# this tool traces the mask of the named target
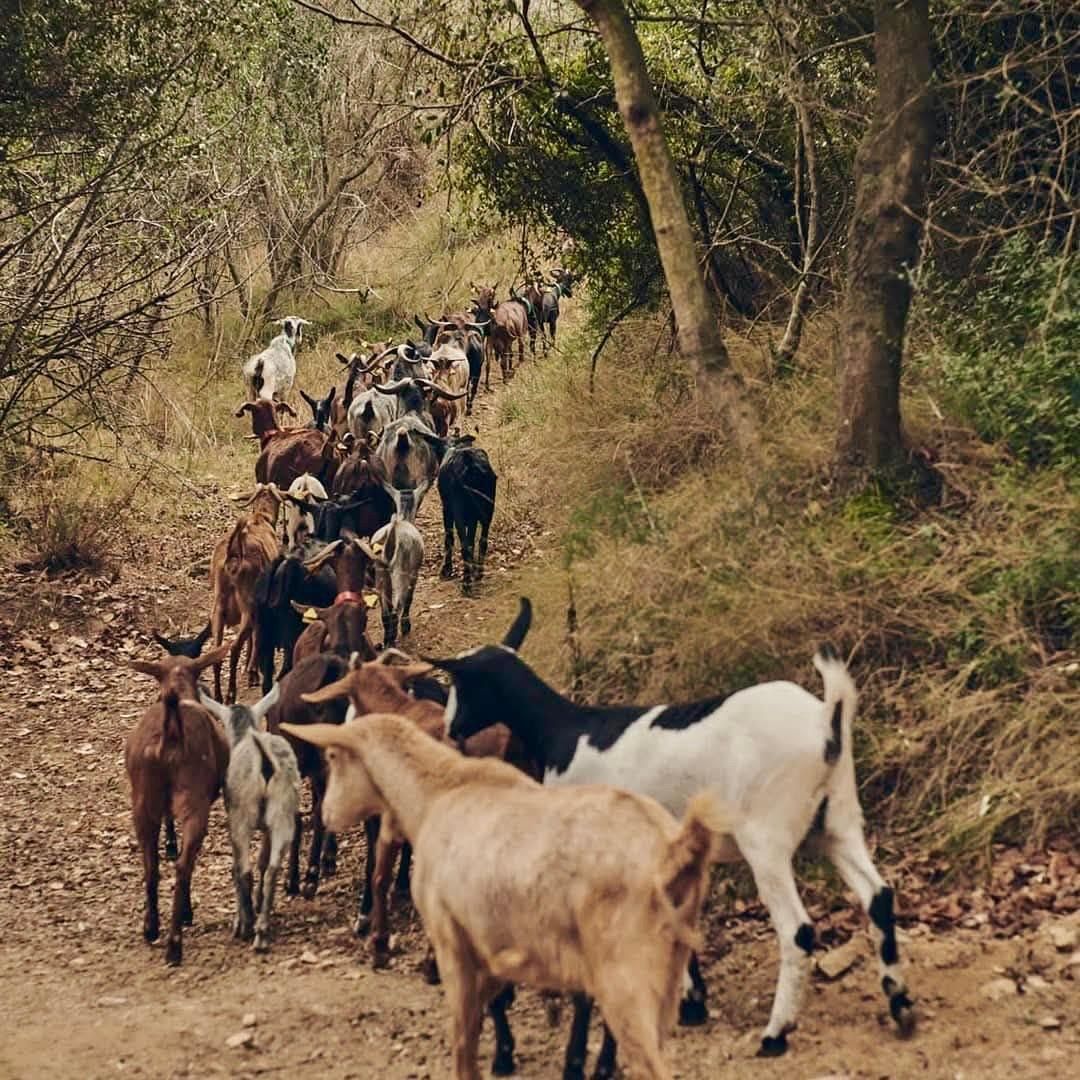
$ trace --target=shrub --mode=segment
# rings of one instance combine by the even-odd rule
[[[1076,360],[1076,343],[1080,338],[1080,278],[1073,259],[1049,254],[1022,235],[1005,243],[992,261],[987,274],[974,282],[955,285],[932,280],[928,290],[929,318],[938,337],[929,355],[929,379],[936,383],[947,407],[988,440],[999,441],[1029,465],[1071,465],[1080,460],[1080,367]]]

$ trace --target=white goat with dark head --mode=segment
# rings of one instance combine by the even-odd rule
[[[238,903],[233,936],[244,941],[253,938],[255,952],[269,949],[269,926],[275,887],[285,853],[291,845],[299,812],[300,778],[295,755],[285,737],[260,730],[266,713],[278,700],[280,686],[276,683],[269,693],[254,705],[222,705],[199,688],[199,703],[222,724],[230,745],[230,756],[224,791],[233,856],[233,878]],[[250,843],[256,829],[264,833],[259,863],[260,873],[253,897]]]
[[[720,846],[720,861],[746,859],[778,935],[781,964],[772,1012],[758,1053],[773,1057],[787,1050],[786,1035],[794,1029],[815,935],[792,874],[792,856],[809,832],[820,823],[826,853],[868,914],[877,945],[881,986],[895,1021],[905,1035],[915,1024],[914,1010],[899,965],[892,892],[877,871],[866,846],[851,748],[857,692],[844,664],[831,649],[822,648],[813,660],[824,681],[824,702],[793,682],[774,681],[684,705],[627,706],[577,706],[549,687],[506,644],[486,646],[449,660],[431,661],[451,673],[453,685],[446,712],[449,737],[462,740],[500,721],[509,726],[544,770],[544,785],[607,784],[652,797],[678,817],[695,794],[705,789],[736,812],[735,824]],[[694,988],[683,1004],[684,1023],[704,1020],[704,985],[694,962],[689,972]],[[531,609],[524,599],[511,643],[523,639]]]
[[[424,556],[423,538],[415,525],[395,513],[390,522],[375,533],[369,546],[363,541],[357,542],[375,565],[376,589],[379,595],[384,633],[383,649],[393,646],[397,640],[399,628],[402,635],[408,635],[411,630],[411,603]]]
[[[303,326],[312,325],[309,321],[293,314],[277,321],[283,330],[272,339],[266,349],[248,359],[242,367],[247,400],[252,401],[257,399],[280,400],[292,387],[296,372],[295,353],[302,341]]]

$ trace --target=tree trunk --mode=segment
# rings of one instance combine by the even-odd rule
[[[906,456],[901,432],[900,381],[904,333],[912,292],[911,277],[918,259],[927,174],[933,137],[928,0],[875,0],[875,45],[877,96],[872,121],[857,153],[855,171],[855,203],[848,241],[848,278],[841,333],[840,368],[840,428],[837,443],[837,474],[846,486],[857,486],[874,477],[903,471]]]
[[[611,65],[618,105],[632,146],[678,328],[680,350],[693,376],[699,395],[720,410],[737,445],[746,446],[753,440],[753,422],[739,376],[733,371],[719,329],[718,313],[703,279],[698,249],[692,233],[678,177],[666,140],[639,40],[621,0],[575,0],[597,26]]]

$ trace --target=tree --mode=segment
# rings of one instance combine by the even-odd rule
[[[912,295],[912,274],[918,261],[933,130],[928,0],[875,0],[875,56],[877,95],[871,123],[856,155],[856,195],[848,242],[848,278],[842,318],[840,368],[840,421],[836,465],[842,481],[849,486],[903,470],[906,455],[901,430],[900,400],[901,366],[905,328]]]
[[[718,311],[704,281],[699,253],[689,222],[679,180],[664,134],[662,123],[638,37],[621,0],[575,0],[597,26],[611,65],[618,106],[631,142],[678,329],[680,349],[702,398],[717,407],[725,418],[731,436],[742,447],[752,438],[752,424],[740,377],[733,371],[720,333]]]

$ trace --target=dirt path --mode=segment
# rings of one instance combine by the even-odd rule
[[[0,1078],[257,1076],[271,1074],[408,1080],[449,1075],[441,991],[425,985],[415,970],[424,946],[417,921],[408,909],[395,910],[395,956],[390,970],[374,973],[351,929],[361,848],[359,832],[342,838],[338,876],[326,881],[314,901],[280,898],[272,953],[262,958],[229,939],[232,903],[226,830],[220,802],[193,882],[197,924],[186,933],[184,966],[166,970],[160,947],[146,948],[140,938],[141,873],[132,831],[122,756],[123,738],[148,698],[149,682],[120,668],[115,661],[153,653],[144,635],[153,625],[195,625],[206,606],[205,580],[189,572],[229,520],[224,507],[193,511],[188,536],[166,546],[154,538],[135,539],[131,558],[116,582],[82,581],[43,589],[13,575],[0,584],[15,601],[0,617],[0,994],[4,1024],[0,1042]],[[757,907],[736,918],[718,899],[709,915],[705,974],[711,990],[712,1019],[705,1028],[677,1031],[669,1050],[677,1076],[685,1078],[934,1077],[1056,1077],[1073,1072],[1080,1053],[1080,956],[1075,952],[1078,922],[1068,906],[1042,930],[1004,940],[994,937],[989,923],[938,936],[924,923],[911,924],[901,940],[924,1021],[915,1040],[897,1042],[884,1011],[869,945],[860,935],[852,970],[833,981],[814,978],[788,1058],[763,1063],[752,1058],[771,1001],[776,947]],[[441,534],[436,495],[422,511],[429,552],[415,607],[414,649],[448,651],[500,636],[515,607],[511,552],[516,545],[495,526],[488,582],[478,599],[464,601],[456,583],[438,580]],[[550,1029],[537,995],[524,991],[512,1012],[521,1077],[558,1078],[567,1023]],[[829,925],[830,913],[810,903],[820,929]],[[249,1043],[230,1049],[226,1039],[246,1031]],[[491,398],[482,403],[481,421],[493,422]],[[481,1053],[491,1058],[489,1030]]]

